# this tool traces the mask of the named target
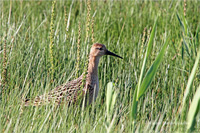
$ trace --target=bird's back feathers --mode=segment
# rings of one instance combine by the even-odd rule
[[[83,75],[80,76],[80,77],[67,83],[61,85],[56,87],[56,88],[50,91],[49,93],[41,95],[42,96],[37,96],[36,98],[32,99],[26,99],[25,102],[25,106],[34,105],[34,106],[47,104],[50,103],[55,103],[60,104],[62,100],[65,100],[67,102],[76,102],[78,96],[82,93],[81,89],[83,77]]]

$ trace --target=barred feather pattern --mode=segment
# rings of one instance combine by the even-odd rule
[[[83,77],[83,75],[80,76],[80,77],[76,79],[62,85],[58,86],[54,89],[52,90],[47,94],[42,95],[37,97],[33,99],[26,99],[25,102],[25,106],[33,105],[34,106],[43,105],[51,103],[61,104],[61,102],[64,103],[76,103],[77,99],[78,98],[82,98],[82,100],[86,90],[87,92],[86,101],[89,100],[89,103],[91,103],[90,100],[92,100],[94,91],[94,87],[93,89],[89,83],[86,87],[86,83],[84,86],[82,90],[81,89]],[[89,97],[89,99],[87,99],[88,95]]]

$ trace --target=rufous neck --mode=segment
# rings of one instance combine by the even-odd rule
[[[96,76],[98,75],[98,66],[100,57],[98,56],[91,56],[90,54],[89,58],[88,71],[89,76],[90,74]]]

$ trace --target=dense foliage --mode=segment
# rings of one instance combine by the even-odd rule
[[[200,83],[200,68],[198,64],[192,81],[185,108],[182,111],[184,92],[188,84],[188,80],[196,60],[199,47],[200,40],[198,36],[199,32],[200,4],[199,0],[189,1],[184,4],[184,1],[123,1],[94,1],[90,2],[82,1],[56,1],[52,16],[52,1],[0,1],[0,8],[0,80],[1,84],[0,91],[0,132],[8,131],[11,132],[78,132],[94,131],[98,132],[113,131],[123,132],[140,131],[152,132],[163,131],[169,132],[178,131],[186,131],[187,125],[187,115],[191,101]],[[100,91],[96,102],[84,110],[78,106],[56,105],[47,105],[35,107],[34,106],[24,107],[23,102],[25,98],[31,98],[46,93],[58,85],[64,83],[77,77],[76,74],[80,76],[84,69],[87,60],[88,50],[91,46],[93,41],[105,44],[109,50],[114,52],[123,57],[125,59],[121,60],[108,56],[102,57],[100,62],[99,69]],[[154,24],[157,17],[157,24],[155,28],[155,35],[153,39],[152,50],[147,59],[144,71],[146,73],[157,56],[168,38],[168,46],[162,61],[150,85],[138,102],[136,119],[134,123],[131,114],[134,91],[137,87],[144,58],[151,31]],[[106,102],[107,88],[112,88],[111,96],[114,101],[110,110]],[[200,115],[197,115],[193,130],[200,131]],[[77,73],[77,57],[79,62],[79,70]],[[80,51],[77,45],[80,44]]]

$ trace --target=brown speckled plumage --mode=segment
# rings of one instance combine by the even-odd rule
[[[47,104],[50,103],[58,103],[56,104],[65,103],[75,103],[80,97],[82,100],[86,91],[86,101],[90,104],[95,100],[98,94],[99,89],[98,70],[98,65],[100,57],[104,55],[112,55],[121,58],[123,58],[111,52],[106,49],[105,45],[96,43],[95,45],[94,43],[90,51],[89,61],[87,74],[86,77],[86,81],[83,85],[82,83],[83,79],[83,74],[78,78],[69,82],[59,86],[52,90],[48,93],[37,97],[33,99],[26,99],[25,102],[25,106],[34,105],[34,106]],[[80,89],[83,88],[82,90]]]

